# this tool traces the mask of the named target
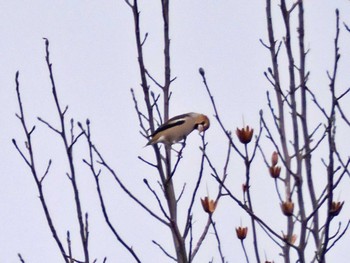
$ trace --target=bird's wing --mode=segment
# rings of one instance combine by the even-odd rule
[[[167,122],[158,127],[158,128],[152,135],[152,137],[156,135],[158,133],[162,131],[164,131],[173,127],[181,125],[186,122],[185,121],[184,118],[179,118],[181,119],[175,118],[177,119],[171,119]]]

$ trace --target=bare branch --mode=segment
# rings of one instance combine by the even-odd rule
[[[25,263],[25,260],[23,259],[21,254],[19,253],[17,254],[19,258],[21,263]]]
[[[143,181],[147,187],[149,189],[156,199],[158,203],[158,205],[162,212],[165,217],[170,221],[170,219],[164,208],[160,199],[158,196],[158,195],[150,186],[147,180],[148,179],[144,179]]]
[[[199,250],[208,232],[209,228],[211,224],[211,221],[209,216],[208,215],[208,219],[203,231],[196,244],[195,248],[194,248],[190,258],[190,261],[191,263]]]
[[[346,30],[350,32],[350,28],[344,21],[343,24],[346,29]]]
[[[46,50],[46,61],[49,73],[52,89],[52,93],[55,103],[60,122],[60,130],[52,128],[54,131],[58,132],[61,138],[64,145],[65,151],[68,161],[70,173],[71,182],[74,194],[77,220],[79,225],[80,235],[82,245],[84,254],[84,260],[88,262],[89,261],[88,238],[86,235],[85,230],[86,226],[84,225],[83,214],[79,192],[76,180],[75,166],[73,160],[73,152],[72,148],[68,145],[68,139],[65,130],[66,130],[65,119],[65,114],[68,108],[68,106],[62,111],[57,92],[54,78],[53,74],[52,65],[50,61],[49,43],[48,39],[44,38],[45,42]],[[45,123],[51,128],[52,126],[47,123],[48,122],[42,121]]]
[[[29,161],[25,156],[24,154],[18,146],[15,139],[12,139],[12,141],[15,147],[25,162],[31,169],[32,167],[32,165]]]
[[[143,157],[139,156],[138,155],[138,159],[139,159],[144,162],[148,165],[149,165],[155,168],[159,168],[158,167],[157,165],[150,162],[144,159]]]
[[[24,115],[24,110],[22,102],[21,97],[19,86],[19,72],[17,72],[15,77],[16,85],[17,100],[19,105],[20,113],[18,117],[22,125],[22,127],[26,137],[26,149],[27,147],[29,157],[27,159],[23,153],[18,147],[15,139],[11,140],[15,146],[17,150],[30,168],[32,175],[37,187],[39,194],[39,198],[48,224],[51,232],[56,243],[64,260],[64,262],[69,263],[66,257],[66,253],[61,241],[59,238],[52,220],[45,198],[42,187],[42,185],[37,172],[34,160],[34,154],[32,146],[31,135],[33,130],[33,127],[30,131],[28,130]]]
[[[347,231],[350,225],[350,221],[349,219],[345,228],[344,228],[340,235],[338,235],[338,236],[333,242],[327,249],[327,253],[342,237],[343,237]],[[341,225],[342,224],[339,224],[339,229]]]
[[[90,146],[92,150],[96,153],[98,158],[99,158],[99,161],[96,161],[99,163],[109,171],[114,178],[118,184],[127,195],[137,203],[150,214],[159,221],[166,225],[167,226],[169,226],[168,223],[158,216],[152,211],[136,197],[132,194],[128,188],[124,185],[115,172],[107,163],[104,159],[102,155],[98,150],[96,146],[90,141]],[[87,134],[85,130],[83,130],[84,134],[87,138],[89,140],[88,134]]]
[[[204,168],[204,153],[206,149],[207,144],[206,144],[204,135],[205,134],[201,135],[202,142],[202,146],[201,151],[202,149],[202,154],[199,171],[198,176],[196,183],[196,184],[192,193],[191,201],[190,202],[187,211],[186,224],[185,231],[183,235],[184,238],[186,238],[188,233],[188,231],[190,228],[192,217],[192,211],[193,207],[197,194],[200,184],[202,180]]]
[[[171,253],[169,253],[158,243],[154,240],[152,240],[153,243],[160,248],[165,255],[174,261],[177,262],[177,259],[174,257],[169,254]]]
[[[226,130],[219,116],[219,115],[214,98],[210,90],[206,80],[205,73],[204,69],[200,68],[199,71],[202,77],[204,85],[211,101],[211,103],[215,113],[214,117],[216,118],[221,128],[230,142],[231,145],[239,155],[240,157],[244,159],[244,156],[240,151],[235,144],[232,139],[231,134],[228,130]]]
[[[215,236],[217,241],[217,245],[221,260],[222,263],[225,263],[225,259],[222,252],[221,243],[218,233],[217,228],[216,230],[216,225],[212,218],[212,214],[209,215],[209,216],[211,223],[211,224],[213,227]]]
[[[108,226],[114,235],[117,239],[130,254],[132,255],[136,262],[141,262],[137,255],[131,246],[128,245],[120,235],[112,224],[109,218],[109,217],[105,204],[100,184],[99,177],[101,173],[101,170],[96,171],[94,163],[94,155],[93,153],[95,150],[91,140],[90,126],[90,122],[88,120],[87,122],[87,132],[84,130],[82,125],[78,124],[81,129],[82,129],[82,133],[86,136],[88,142],[89,148],[89,158],[90,158],[89,162],[85,160],[84,161],[89,167],[94,177],[98,194],[103,215]],[[85,232],[86,232],[86,236],[88,236],[88,231],[87,227],[86,227]],[[86,215],[86,226],[87,226],[87,213]],[[105,263],[106,259],[105,257],[104,261]]]
[[[162,89],[164,88],[156,79],[152,77],[153,76],[149,73],[147,69],[146,68],[145,72],[148,77],[155,83],[155,85]]]
[[[42,183],[48,173],[52,163],[52,160],[50,159],[46,170],[44,174],[40,180],[40,183]]]

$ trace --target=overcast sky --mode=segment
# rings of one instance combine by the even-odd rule
[[[67,166],[62,143],[56,135],[35,118],[39,116],[57,126],[58,124],[45,57],[44,37],[50,40],[51,60],[61,104],[70,106],[66,117],[85,122],[86,117],[91,120],[94,141],[111,165],[137,196],[156,209],[156,202],[141,180],[146,177],[157,188],[155,171],[140,161],[138,155],[153,161],[152,148],[143,148],[146,141],[139,133],[138,122],[129,88],[134,88],[141,105],[142,100],[131,9],[121,0],[80,1],[14,0],[8,1],[2,0],[0,6],[0,141],[1,176],[0,193],[0,262],[19,262],[17,252],[21,253],[27,263],[63,262],[47,225],[34,182],[29,170],[11,143],[13,137],[24,150],[24,136],[19,122],[15,115],[18,111],[15,89],[15,72],[19,71],[20,86],[28,124],[37,126],[33,139],[38,169],[44,174],[48,159],[53,158],[52,170],[44,182],[44,191],[60,236],[64,241],[66,231],[71,230],[74,252],[78,258],[81,253],[71,185],[65,175]],[[206,113],[213,120],[206,136],[209,142],[208,152],[221,172],[227,143],[213,116],[213,111],[197,69],[203,67],[226,127],[230,130],[242,125],[242,115],[246,124],[258,128],[260,108],[268,114],[265,92],[271,88],[263,73],[270,64],[269,51],[260,44],[259,38],[267,42],[265,14],[265,1],[203,0],[179,0],[170,2],[172,76],[177,78],[172,87],[171,115],[194,111]],[[342,56],[339,71],[338,88],[343,91],[350,86],[350,33],[345,31],[342,22],[350,23],[350,2],[346,0],[305,0],[306,47],[310,49],[307,66],[311,72],[309,85],[319,94],[321,100],[327,101],[328,82],[326,71],[332,69],[334,56],[333,43],[335,32],[335,9],[339,7],[341,18],[340,52]],[[109,175],[105,173],[102,183],[109,210],[114,224],[127,243],[132,246],[144,262],[167,262],[168,258],[150,241],[154,239],[173,253],[170,232],[164,226],[157,224],[140,208],[127,198]],[[80,160],[87,157],[86,143],[80,142],[75,153],[83,210],[89,212],[91,257],[101,262],[105,256],[112,262],[131,262],[131,257],[117,242],[109,231],[102,217],[92,175]],[[163,72],[161,8],[158,0],[147,0],[140,3],[142,32],[149,34],[145,47],[145,58],[148,71],[162,83]],[[253,167],[252,184],[256,211],[280,233],[285,227],[284,218],[280,216],[279,206],[273,183],[267,173],[261,158]],[[224,254],[229,262],[243,262],[244,256],[233,229],[242,223],[249,226],[249,218],[232,201],[225,199],[219,205],[214,217],[222,237]],[[176,192],[180,192],[184,181],[190,190],[198,172],[200,139],[196,132],[188,138],[183,161],[175,178]],[[238,194],[244,178],[241,172],[242,164],[237,155],[231,161],[229,184]],[[210,234],[195,262],[208,262],[212,257],[219,262],[214,235]],[[349,232],[329,254],[329,262],[347,262],[349,238]],[[208,169],[199,191],[199,196],[216,195],[217,186]],[[261,231],[262,253],[266,253],[267,259],[282,262],[274,245]],[[335,197],[346,201],[343,213],[349,215],[349,182],[347,178]],[[195,210],[196,231],[200,231],[206,220],[198,199]],[[283,26],[277,8],[278,1],[271,1],[275,4],[276,38],[281,39]],[[346,157],[349,150],[348,129],[338,133]],[[253,263],[253,249],[248,245],[248,252]],[[317,159],[315,171],[322,164]],[[322,121],[314,117],[312,123]],[[287,76],[285,66],[282,78]],[[273,149],[266,148],[266,152],[271,153]]]

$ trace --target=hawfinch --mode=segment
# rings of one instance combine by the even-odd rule
[[[145,145],[152,145],[160,142],[169,145],[171,145],[184,139],[194,130],[196,129],[201,133],[209,128],[210,124],[208,117],[202,114],[196,113],[187,113],[185,114],[179,115],[172,118],[160,126],[158,128],[151,136],[153,138]]]

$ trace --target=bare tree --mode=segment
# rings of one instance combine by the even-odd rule
[[[261,42],[270,52],[272,65],[265,74],[273,89],[276,99],[276,105],[274,105],[270,96],[270,92],[267,92],[268,105],[274,125],[269,124],[261,111],[261,127],[253,148],[253,155],[250,160],[247,154],[247,146],[252,136],[252,130],[248,127],[236,130],[240,142],[245,144],[245,153],[241,153],[230,133],[224,126],[221,120],[213,97],[208,86],[204,71],[200,72],[212,102],[216,118],[235,151],[244,161],[246,168],[246,184],[244,189],[248,202],[244,203],[237,197],[216,177],[218,181],[225,189],[233,200],[249,214],[252,219],[253,236],[256,262],[261,262],[258,242],[256,232],[256,222],[276,244],[280,247],[284,262],[292,262],[291,249],[296,250],[298,262],[326,262],[326,254],[346,232],[350,223],[349,218],[344,227],[340,222],[336,233],[330,233],[331,225],[334,219],[340,212],[344,203],[335,201],[333,197],[344,177],[348,172],[349,159],[343,158],[336,148],[336,116],[339,114],[348,128],[349,123],[342,109],[340,101],[350,90],[336,92],[336,78],[340,56],[338,43],[340,30],[339,19],[339,11],[336,9],[336,33],[334,41],[334,65],[332,71],[328,73],[331,100],[328,106],[320,105],[312,88],[307,85],[309,73],[306,68],[306,61],[307,51],[304,44],[304,12],[303,1],[297,1],[288,7],[286,1],[280,0],[280,9],[285,28],[285,34],[282,41],[275,40],[271,1],[266,0],[266,11],[268,35],[268,44]],[[250,177],[249,168],[255,152],[256,147],[259,147],[271,176],[275,181],[281,207],[281,211],[286,217],[286,230],[281,235],[258,215],[254,213],[249,192],[250,187],[249,182]],[[327,177],[327,183],[320,188],[316,190],[315,181],[318,175],[313,174],[312,158],[323,144],[327,145],[329,155],[322,159]],[[262,128],[275,149],[272,155],[271,164],[267,161],[266,155],[259,144]],[[315,104],[325,119],[315,127],[309,128],[310,102]],[[280,81],[280,73],[285,65],[279,63],[281,51],[286,52],[287,61],[286,65],[290,80],[285,84]],[[292,16],[297,16],[298,48],[297,53],[292,46]],[[314,251],[313,258],[307,258],[307,251]],[[323,210],[326,216],[323,221],[319,215]],[[306,203],[311,203],[311,211],[306,208]],[[285,190],[284,197],[280,190],[281,185]],[[280,159],[283,166],[276,165]],[[284,171],[284,177],[281,173],[281,167]],[[309,243],[310,236],[314,241]]]
[[[236,129],[235,134],[225,126],[209,84],[210,80],[204,69],[199,69],[204,88],[210,99],[216,122],[221,127],[223,136],[228,141],[223,167],[217,168],[207,150],[206,134],[201,134],[200,163],[194,186],[183,187],[180,193],[175,193],[176,173],[186,147],[185,142],[179,146],[153,144],[154,161],[150,161],[139,155],[140,160],[157,172],[157,179],[151,182],[145,178],[143,182],[158,204],[157,210],[148,206],[125,183],[94,143],[89,120],[84,123],[76,122],[72,119],[67,122],[66,115],[69,106],[62,107],[56,87],[49,49],[49,41],[45,39],[46,61],[51,82],[52,93],[59,122],[58,128],[42,118],[37,119],[56,134],[64,147],[68,165],[67,177],[72,186],[83,257],[79,260],[72,251],[69,230],[64,243],[53,220],[43,189],[43,182],[49,174],[52,161],[50,158],[45,172],[38,171],[35,157],[35,146],[31,140],[36,126],[27,125],[25,111],[21,98],[18,71],[16,75],[16,87],[19,109],[17,116],[21,122],[25,137],[25,150],[13,139],[14,145],[29,168],[36,184],[40,200],[50,231],[65,262],[93,262],[89,247],[89,226],[88,213],[84,212],[76,178],[76,159],[73,151],[78,141],[87,142],[88,157],[82,161],[90,170],[95,182],[102,214],[108,227],[118,243],[126,250],[134,261],[142,262],[140,254],[124,239],[111,219],[100,182],[100,175],[109,174],[123,192],[159,224],[168,227],[174,250],[169,252],[159,241],[151,240],[170,260],[181,263],[193,262],[211,228],[215,237],[219,261],[227,263],[220,232],[214,218],[216,206],[222,197],[232,200],[232,206],[241,208],[250,217],[250,226],[241,226],[236,228],[237,237],[241,242],[246,262],[252,261],[263,262],[261,251],[264,246],[260,240],[262,233],[270,238],[282,255],[284,262],[319,262],[326,263],[326,255],[343,236],[349,227],[350,221],[339,223],[335,234],[332,227],[344,204],[333,199],[337,188],[349,174],[348,168],[350,159],[343,157],[337,146],[338,122],[342,122],[342,128],[348,129],[350,124],[340,102],[348,93],[350,89],[340,89],[336,83],[339,61],[340,14],[336,9],[336,33],[334,39],[334,66],[328,73],[330,97],[329,105],[322,105],[314,88],[308,85],[310,73],[306,65],[308,51],[305,47],[304,5],[302,0],[292,2],[281,0],[279,6],[284,26],[284,35],[282,40],[276,38],[271,0],[266,0],[267,42],[260,40],[270,54],[271,65],[264,74],[272,89],[266,93],[269,113],[260,112],[260,122],[258,128],[247,126]],[[169,120],[169,111],[171,104],[171,84],[176,78],[172,77],[171,70],[169,0],[161,0],[163,28],[163,42],[164,77],[162,81],[157,80],[148,69],[144,56],[144,45],[148,39],[141,26],[138,0],[125,0],[133,16],[139,70],[143,100],[138,99],[133,88],[131,93],[142,136],[148,140],[159,125]],[[251,187],[252,167],[260,153],[275,186],[281,210],[279,215],[285,219],[285,230],[277,229],[256,212]],[[193,224],[196,217],[193,206],[199,205],[198,192],[205,171],[216,179],[217,193],[215,199],[205,197],[200,201],[207,216],[206,223],[200,227],[199,235],[194,235]],[[245,181],[239,194],[234,192],[226,182],[229,172],[229,163],[234,158],[239,158],[244,166]],[[316,184],[316,176],[313,167],[318,151],[322,151],[324,168],[327,179],[325,185]],[[311,112],[310,103],[316,108],[323,119],[314,127],[310,125]],[[245,242],[248,231],[252,233],[254,254],[249,254]],[[270,162],[262,141],[274,147]],[[288,72],[288,82],[281,81],[281,71]],[[188,203],[179,203],[185,193],[190,197]],[[281,59],[281,52],[285,52],[287,60]],[[184,218],[179,218],[179,210],[183,211]],[[291,22],[292,18],[297,20],[297,27]],[[20,261],[24,262],[22,255],[18,254]],[[293,46],[292,41],[297,43],[297,47]],[[156,183],[160,188],[154,189]],[[350,29],[344,24],[346,31]]]

